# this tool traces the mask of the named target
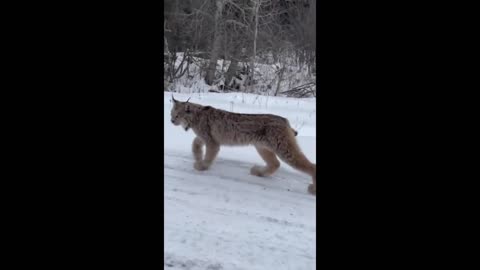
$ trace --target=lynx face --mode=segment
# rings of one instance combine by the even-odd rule
[[[171,111],[171,121],[175,126],[182,125],[186,132],[190,128],[188,122],[188,117],[189,117],[191,113],[189,108],[189,104],[186,103],[188,102],[181,102],[174,100],[173,99],[174,105]]]

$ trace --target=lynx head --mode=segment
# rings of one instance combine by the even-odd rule
[[[187,132],[190,127],[192,116],[193,115],[192,110],[193,104],[188,103],[189,99],[185,102],[181,102],[177,100],[175,100],[172,95],[172,100],[174,104],[174,105],[171,111],[171,121],[175,126],[182,125],[182,126]]]

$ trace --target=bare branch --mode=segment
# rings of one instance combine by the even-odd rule
[[[242,27],[248,28],[248,25],[246,25],[242,23],[232,19],[227,19],[229,20],[225,20],[225,23],[230,23],[235,24]]]

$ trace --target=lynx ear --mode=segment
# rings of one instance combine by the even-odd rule
[[[175,103],[179,102],[175,99],[174,98],[173,93],[172,95],[172,101]]]

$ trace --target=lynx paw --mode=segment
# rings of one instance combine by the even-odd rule
[[[313,195],[316,195],[316,186],[312,184],[311,183],[308,187],[308,192]]]
[[[201,161],[198,161],[194,163],[194,167],[196,170],[203,171],[208,169],[208,166]]]
[[[255,165],[255,166],[252,167],[250,171],[251,174],[257,176],[262,177],[266,176],[264,170],[264,168],[260,166]]]

